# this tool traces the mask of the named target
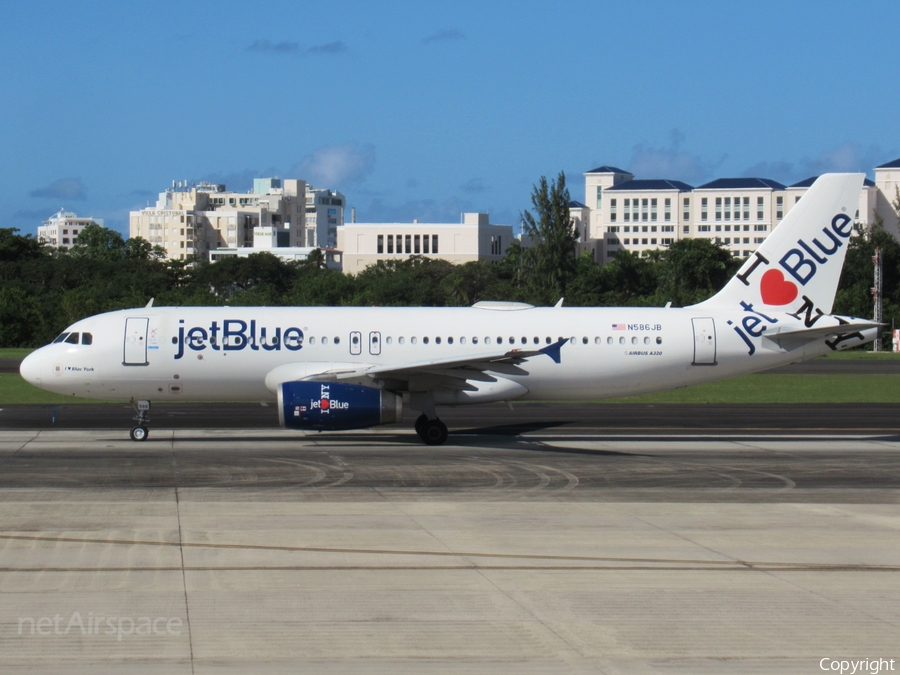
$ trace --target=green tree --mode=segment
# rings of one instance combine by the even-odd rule
[[[75,244],[70,251],[70,255],[96,260],[119,260],[125,257],[127,248],[124,239],[120,233],[95,223],[91,223],[85,226],[79,234]]]
[[[735,259],[728,250],[705,238],[680,239],[659,252],[658,292],[657,296],[660,304],[671,302],[676,306],[684,306],[697,303],[708,298],[720,290],[737,270],[742,261]]]
[[[16,234],[20,230],[17,228],[0,228],[0,262],[11,262],[31,258],[29,259],[39,258],[46,254],[46,250],[41,242],[29,235],[20,235]]]
[[[556,180],[548,184],[546,177],[542,176],[538,184],[533,187],[531,199],[535,214],[527,210],[520,215],[524,234],[531,239],[532,246],[522,252],[523,280],[527,285],[531,295],[542,304],[552,303],[566,294],[566,288],[576,272],[576,245],[579,233],[569,212],[570,195],[566,185],[565,173],[560,172]]]

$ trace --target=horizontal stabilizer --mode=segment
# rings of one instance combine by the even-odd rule
[[[872,337],[864,338],[862,331],[871,330],[883,325],[872,321],[857,319],[849,319],[839,318],[840,323],[824,326],[819,326],[806,328],[773,330],[763,333],[763,337],[774,343],[782,350],[790,351],[820,339],[834,340],[838,343],[843,342],[848,338],[840,336],[856,336],[867,341]]]

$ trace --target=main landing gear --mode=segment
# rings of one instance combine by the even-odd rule
[[[423,441],[429,445],[441,445],[447,440],[448,434],[447,426],[438,418],[429,419],[425,413],[416,418],[415,427],[416,432]]]
[[[131,439],[138,442],[145,441],[149,435],[149,431],[146,425],[149,421],[149,411],[151,406],[150,401],[145,400],[141,400],[134,403],[134,407],[138,414],[132,418],[137,422],[137,426],[131,429],[130,434]]]

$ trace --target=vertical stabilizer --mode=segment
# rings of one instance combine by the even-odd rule
[[[853,230],[854,220],[865,175],[861,174],[825,174],[819,177],[757,250],[720,292],[696,307],[731,307],[743,302],[789,312],[800,303],[807,303],[827,314],[831,313],[844,259]]]

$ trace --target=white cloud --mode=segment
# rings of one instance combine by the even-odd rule
[[[874,167],[891,159],[882,148],[875,146],[864,147],[855,143],[846,142],[836,147],[822,152],[814,158],[804,157],[796,161],[778,160],[771,162],[761,162],[749,167],[741,173],[745,176],[771,178],[783,183],[789,184],[828,172],[861,172],[870,173]]]
[[[289,174],[299,177],[316,187],[336,188],[346,184],[362,181],[374,169],[375,159],[375,147],[370,144],[348,143],[341,145],[325,146],[318,149],[293,166]]]
[[[425,37],[422,41],[423,44],[429,44],[441,42],[447,42],[464,40],[466,37],[463,33],[455,29],[444,29]]]
[[[713,162],[682,149],[681,145],[686,136],[677,129],[671,131],[669,147],[653,147],[642,143],[634,146],[632,157],[627,169],[634,174],[637,179],[670,179],[683,181],[695,185],[699,184],[713,177],[715,171],[725,159],[725,155]]]
[[[300,43],[291,41],[283,41],[275,42],[265,39],[258,39],[248,46],[247,51],[264,53],[281,54],[280,55],[297,53],[300,48]]]
[[[46,187],[33,189],[29,194],[33,198],[81,201],[86,199],[85,187],[80,178],[72,177],[58,179]]]

